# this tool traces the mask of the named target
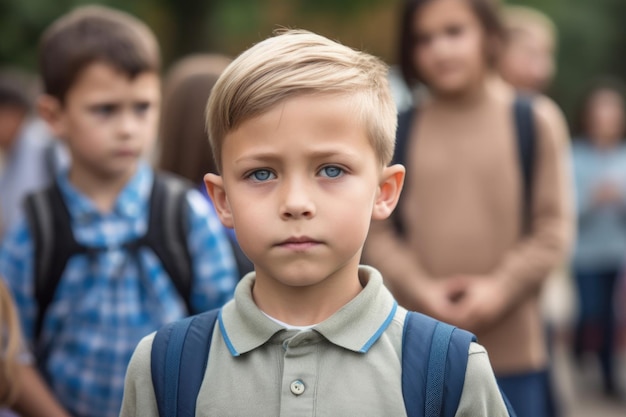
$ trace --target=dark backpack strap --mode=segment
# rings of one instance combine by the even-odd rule
[[[153,341],[151,353],[151,365],[152,381],[160,417],[194,417],[196,413],[196,406],[197,398],[204,376],[208,361],[214,328],[219,315],[220,310],[217,309],[168,324],[157,332]]]
[[[469,344],[476,339],[472,334],[418,313],[408,312],[405,321],[403,337],[402,362],[402,387],[407,417],[452,417],[456,414],[463,389],[468,358]]]
[[[518,150],[519,159],[522,178],[523,224],[523,229],[526,234],[530,233],[531,229],[534,171],[534,165],[536,149],[536,131],[533,114],[532,97],[522,94],[518,94],[515,99],[514,106],[514,112]]]
[[[189,314],[194,314],[191,303],[191,296],[193,276],[192,260],[187,241],[189,228],[187,194],[192,187],[187,181],[169,174],[157,173],[156,172],[150,202],[150,214],[148,228],[146,235],[133,244],[140,246],[144,245],[150,247],[161,262],[164,269],[169,276],[178,292],[186,304]]]
[[[410,132],[415,122],[416,108],[410,108],[398,114],[398,124],[396,133],[396,137],[394,153],[392,160],[392,164],[401,164],[408,170],[406,162],[406,154],[408,149],[408,145]],[[403,227],[399,210],[396,209],[392,214],[391,219],[398,234],[403,236]],[[398,203],[398,207],[402,204],[402,193]],[[405,189],[406,187],[408,176],[405,176]]]
[[[34,326],[34,339],[35,345],[41,332],[45,315],[49,306],[54,298],[55,293],[68,261],[73,255],[87,252],[87,248],[77,242],[72,231],[70,214],[61,194],[58,184],[54,181],[50,187],[27,196],[25,200],[25,212],[34,245],[34,295],[37,305],[37,316]]]

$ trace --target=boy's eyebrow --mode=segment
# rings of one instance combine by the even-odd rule
[[[356,160],[360,160],[362,156],[360,153],[353,150],[349,147],[338,147],[334,149],[326,149],[314,150],[308,153],[308,157],[315,159],[324,159],[338,157]],[[242,162],[251,160],[258,161],[267,161],[269,162],[278,161],[283,158],[282,152],[268,150],[267,151],[251,152],[249,154],[245,154],[235,159],[234,163],[236,164]]]

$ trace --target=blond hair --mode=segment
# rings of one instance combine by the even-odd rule
[[[517,5],[509,5],[504,8],[504,22],[506,33],[506,37],[509,41],[519,35],[538,29],[547,35],[552,43],[557,43],[558,31],[556,25],[546,14],[536,9],[530,7]]]
[[[301,30],[281,30],[276,35],[257,44],[241,54],[224,72],[215,85],[208,103],[206,119],[209,138],[218,170],[222,168],[221,151],[226,135],[251,118],[264,114],[280,103],[290,98],[305,94],[335,94],[348,95],[353,99],[358,116],[363,123],[368,137],[382,165],[389,164],[393,155],[397,117],[397,111],[391,95],[387,79],[388,66],[379,59],[366,53],[354,50],[317,34]]]
[[[17,358],[20,347],[21,336],[16,312],[14,307],[12,298],[1,277],[0,278],[0,406],[9,405],[15,400],[19,386],[19,379],[17,373]]]

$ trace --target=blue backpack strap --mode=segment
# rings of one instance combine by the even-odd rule
[[[459,404],[465,379],[465,373],[467,365],[469,344],[476,339],[472,334],[418,313],[408,312],[405,321],[403,337],[402,362],[402,387],[407,417],[454,417]]]
[[[204,376],[208,360],[214,327],[219,315],[219,308],[201,314],[168,324],[157,332],[153,341],[151,355],[151,363],[152,381],[160,417],[194,417],[196,413],[196,401]]]
[[[533,195],[534,166],[536,142],[536,129],[534,121],[532,102],[532,97],[527,95],[519,94],[515,97],[514,108],[514,112],[519,160],[522,178],[523,190],[523,225],[525,233],[529,233],[531,226],[531,215]]]

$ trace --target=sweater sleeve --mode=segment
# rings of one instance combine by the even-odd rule
[[[457,411],[454,417],[472,417],[476,416],[495,417],[508,417],[509,415],[490,363],[486,350],[480,345],[476,343],[471,343],[469,349],[467,366],[463,390]]]
[[[507,305],[512,309],[526,298],[528,294],[536,292],[549,274],[567,256],[573,237],[574,223],[569,142],[567,128],[562,114],[555,104],[544,98],[538,98],[534,107],[534,115],[537,128],[536,149],[532,204],[531,211],[531,233],[523,238],[507,253],[493,274],[504,281],[502,287],[508,289],[510,301]]]
[[[385,284],[400,304],[410,310],[423,311],[421,300],[425,293],[420,287],[428,278],[417,257],[397,233],[390,219],[372,222],[368,237],[364,248],[363,257],[364,262],[370,264],[384,272]]]
[[[134,352],[128,367],[125,380],[122,409],[121,407],[120,417],[153,417],[159,415],[152,382],[151,369],[151,348],[155,333],[154,333],[143,338],[138,345]]]

